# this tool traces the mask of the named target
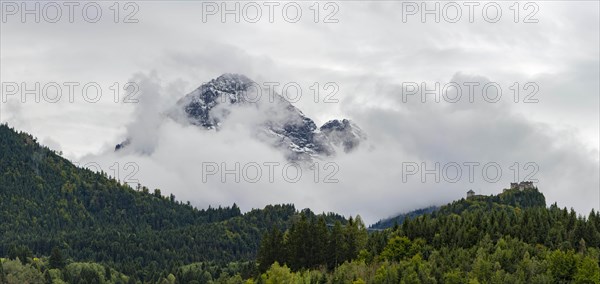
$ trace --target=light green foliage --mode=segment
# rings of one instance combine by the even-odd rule
[[[381,266],[377,269],[377,271],[375,275],[374,283],[379,284],[389,284],[398,283],[399,279],[398,269],[399,269],[397,264],[395,264],[385,261],[387,262],[383,262]]]
[[[556,282],[571,281],[576,269],[576,260],[575,255],[573,251],[565,252],[558,250],[551,253],[549,257],[549,267],[553,277]]]
[[[462,272],[456,269],[455,270],[449,271],[444,273],[443,278],[443,283],[450,284],[460,284],[465,282],[465,280],[464,276]]]
[[[281,283],[283,284],[287,283],[291,284],[298,280],[296,274],[291,272],[291,270],[286,266],[280,266],[276,261],[267,271],[266,273],[262,274],[261,279],[267,284],[277,284]]]
[[[389,261],[400,261],[414,256],[417,254],[421,253],[425,246],[425,241],[422,239],[417,239],[412,241],[405,236],[393,236],[388,242],[388,243],[381,254],[382,258]]]
[[[65,267],[64,276],[65,280],[70,283],[79,284],[77,283],[86,284],[90,284],[95,283],[99,284],[106,283],[105,274],[105,270],[103,266],[99,264],[95,263],[71,263]]]
[[[61,270],[57,269],[50,269],[46,271],[46,279],[50,279],[51,283],[56,284],[58,284],[67,283],[62,280],[62,274]]]
[[[401,236],[396,236],[389,240],[387,245],[381,255],[385,259],[391,261],[399,261],[404,259],[408,257],[412,249],[412,245],[411,240],[404,236],[400,237]]]
[[[2,262],[2,268],[4,275],[4,280],[9,284],[33,284],[44,283],[44,278],[42,273],[35,268],[30,264],[22,264],[22,262],[18,260],[8,260]]]
[[[591,258],[586,256],[581,258],[578,262],[577,267],[577,271],[574,276],[575,283],[581,283],[581,284],[585,283],[596,284],[600,283],[600,269],[597,260]]]

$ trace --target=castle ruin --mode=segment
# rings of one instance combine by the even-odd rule
[[[535,187],[532,181],[523,181],[519,183],[511,183],[509,189],[506,188],[502,190],[505,192],[509,190],[513,190],[516,189],[521,191],[527,189],[534,189]],[[471,198],[477,196],[473,190],[469,190],[467,193],[467,198]]]
[[[516,189],[520,190],[531,189],[535,188],[535,187],[532,181],[523,181],[519,183],[512,183],[510,184],[510,188],[511,190]],[[509,189],[504,189],[503,192],[505,192]]]

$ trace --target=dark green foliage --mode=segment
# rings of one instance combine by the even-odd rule
[[[263,236],[260,247],[258,252],[257,261],[259,265],[259,271],[265,271],[269,268],[272,263],[277,262],[282,263],[285,261],[286,257],[285,251],[282,249],[283,241],[283,235],[278,228],[273,228],[269,233],[265,233]]]
[[[52,269],[62,269],[66,266],[66,261],[62,253],[59,248],[55,247],[54,249],[53,247],[49,260],[49,267]]]
[[[158,189],[151,192],[142,186],[135,190],[109,177],[104,173],[95,173],[89,170],[77,167],[47,148],[39,145],[36,139],[25,133],[18,133],[4,124],[0,127],[0,256],[18,257],[24,264],[29,263],[33,255],[40,256],[54,255],[51,267],[62,267],[62,262],[55,262],[57,256],[51,252],[54,247],[59,248],[63,257],[77,261],[91,261],[105,264],[134,278],[144,280],[153,279],[183,264],[198,262],[214,262],[225,264],[231,261],[252,260],[256,257],[261,236],[271,228],[276,227],[287,229],[290,221],[298,213],[293,205],[272,205],[242,214],[238,206],[198,209],[175,200],[174,196],[164,197]],[[327,220],[344,220],[340,215],[328,214]],[[88,280],[95,281],[91,273],[85,272],[83,276]]]
[[[264,236],[258,256],[259,270],[264,273],[275,262],[288,265],[294,271],[310,268],[333,268],[345,261],[350,261],[356,258],[361,250],[366,247],[368,236],[367,231],[359,215],[355,220],[351,217],[344,226],[338,219],[334,222],[332,229],[328,229],[326,215],[315,216],[303,210],[300,216],[282,236],[278,229]]]
[[[346,283],[361,280],[371,283],[465,283],[469,282],[490,283],[600,283],[598,261],[600,257],[598,230],[600,215],[593,210],[587,217],[577,216],[573,210],[561,209],[555,204],[545,208],[545,197],[536,189],[510,190],[496,196],[481,196],[460,200],[439,208],[435,212],[405,219],[401,226],[390,229],[374,231],[362,241],[358,219],[350,218],[346,224],[336,223],[330,227],[327,234],[321,234],[313,218],[301,216],[290,228],[275,246],[268,245],[275,238],[267,236],[263,242],[265,248],[280,248],[279,253],[288,253],[283,262],[279,256],[276,261],[291,268],[290,278],[306,278],[302,271],[326,266],[331,272],[326,283]],[[310,248],[320,246],[317,235],[328,242],[325,262],[313,261],[320,258]],[[274,259],[259,259],[261,271],[267,270],[267,279]],[[367,271],[377,271],[374,276]],[[278,268],[274,273],[284,271]]]
[[[521,193],[519,204],[527,203],[531,207],[515,207],[507,204],[494,202],[493,200],[500,200],[505,193],[498,196],[487,197],[483,200],[463,199],[442,207],[430,215],[425,215],[403,223],[400,230],[410,238],[421,238],[436,247],[447,246],[452,248],[457,247],[471,247],[487,234],[495,241],[503,236],[517,237],[530,244],[541,244],[554,249],[574,249],[579,247],[582,238],[587,246],[600,247],[598,227],[598,214],[593,211],[587,219],[576,215],[574,211],[559,208],[554,204],[547,208],[538,203],[544,197],[536,188]],[[529,200],[538,200],[533,203]]]
[[[345,261],[347,246],[346,242],[344,240],[344,230],[340,222],[336,222],[333,227],[329,236],[327,252],[328,252],[327,264],[330,269],[334,268]]]
[[[33,256],[32,252],[31,251],[28,247],[23,245],[17,245],[19,246],[12,245],[8,251],[8,258],[11,260],[19,259],[20,260],[22,264],[26,264],[30,263]]]
[[[6,277],[6,275],[4,271],[4,267],[1,258],[0,260],[0,283],[2,283],[3,284],[7,282]]]
[[[546,208],[545,198],[537,189],[509,190],[495,196],[479,196],[459,200],[430,212],[418,212],[393,221],[391,228],[372,231],[369,235],[359,216],[347,219],[332,213],[317,215],[307,209],[298,212],[293,205],[271,205],[242,214],[237,206],[199,209],[175,200],[175,196],[163,197],[160,191],[140,186],[135,190],[107,176],[76,167],[50,150],[41,146],[30,136],[0,125],[0,256],[9,258],[0,260],[0,283],[49,283],[59,280],[71,283],[242,283],[242,279],[252,279],[257,283],[593,283],[600,284],[600,213],[593,210],[586,216],[578,216],[574,210],[561,209],[555,203]]]

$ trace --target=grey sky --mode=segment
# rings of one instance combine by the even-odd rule
[[[599,205],[599,104],[600,30],[598,1],[556,1],[536,2],[538,23],[522,23],[525,16],[534,10],[520,6],[519,23],[513,21],[512,2],[499,2],[503,17],[496,23],[485,22],[478,5],[473,23],[469,23],[463,1],[462,19],[456,23],[434,22],[432,15],[422,24],[418,14],[402,21],[403,2],[336,2],[338,23],[323,23],[323,19],[333,8],[327,10],[320,4],[319,24],[314,22],[313,1],[299,2],[303,13],[300,22],[290,24],[278,13],[270,24],[265,13],[258,23],[234,22],[232,16],[223,24],[218,15],[209,16],[203,23],[201,2],[138,2],[137,23],[121,23],[128,11],[121,5],[120,23],[114,23],[110,2],[101,2],[104,17],[95,24],[76,16],[73,24],[66,20],[55,23],[21,22],[17,16],[10,16],[1,26],[1,82],[33,83],[96,82],[103,88],[103,96],[98,103],[85,102],[79,94],[73,104],[64,98],[58,103],[35,103],[31,97],[23,104],[15,94],[0,105],[0,120],[36,136],[74,161],[96,161],[108,165],[133,161],[139,164],[138,180],[152,187],[158,187],[200,206],[237,203],[245,210],[274,202],[295,202],[301,207],[361,214],[369,221],[399,212],[459,198],[470,188],[485,194],[495,193],[512,181],[510,166],[515,163],[535,162],[539,167],[539,186],[550,201],[574,208],[583,213]],[[339,164],[338,184],[316,184],[312,182],[263,184],[203,183],[198,181],[199,162],[207,159],[228,161],[279,160],[279,156],[242,133],[243,121],[233,122],[230,130],[211,136],[161,119],[160,113],[173,105],[176,100],[205,82],[227,72],[242,73],[259,82],[298,82],[303,88],[303,98],[294,104],[320,125],[330,119],[346,117],[354,120],[369,136],[369,146],[334,161]],[[401,181],[401,161],[447,164],[451,162],[498,162],[505,171],[501,181],[490,183],[480,179],[473,183]],[[445,85],[449,82],[497,82],[504,94],[498,103],[489,103],[476,96],[474,103],[421,102],[418,95],[402,101],[402,84],[408,82]],[[148,134],[156,151],[151,155],[115,154],[110,150],[125,138],[134,125],[157,131]],[[138,104],[114,103],[110,86],[148,79]],[[337,84],[339,103],[315,103],[310,88],[316,82]],[[529,91],[522,88],[531,81],[538,86],[537,103],[515,103],[510,88],[519,81],[521,100]],[[264,2],[257,2],[266,13]]]

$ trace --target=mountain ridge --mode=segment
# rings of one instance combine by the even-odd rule
[[[253,107],[258,110],[252,113],[255,117],[246,118],[258,121],[251,131],[256,138],[284,152],[287,159],[293,161],[317,159],[334,156],[338,153],[337,149],[341,149],[345,153],[349,153],[367,139],[366,134],[353,122],[347,119],[333,119],[318,127],[315,122],[281,95],[276,92],[267,92],[272,94],[267,98],[262,94],[266,93],[259,85],[244,75],[230,73],[226,73],[203,84],[178,100],[174,106],[167,112],[167,117],[181,124],[190,124],[205,130],[219,130],[231,114],[240,107]],[[119,151],[134,142],[128,138],[115,146],[115,151]],[[262,92],[257,96],[252,93],[257,91]]]
[[[492,206],[499,205],[523,208],[535,207],[539,206],[546,207],[545,196],[535,187],[522,189],[515,188],[509,189],[505,189],[501,192],[495,195],[493,194],[488,196],[482,195],[476,195],[471,197],[459,199],[443,205],[434,205],[427,207],[414,210],[387,218],[382,219],[369,226],[370,229],[378,230],[390,228],[396,225],[401,225],[405,219],[413,219],[420,216],[427,215],[435,216],[441,214],[459,214],[474,208],[485,207],[492,209]]]
[[[225,263],[232,261],[252,260],[256,255],[261,235],[268,229],[274,227],[286,228],[299,212],[292,204],[270,205],[243,213],[235,203],[228,207],[198,209],[187,203],[176,200],[174,195],[163,196],[160,189],[151,190],[143,186],[134,189],[108,176],[103,172],[97,173],[76,166],[48,148],[38,144],[37,140],[27,133],[18,132],[4,124],[0,124],[0,209],[0,256],[7,255],[11,249],[25,245],[36,255],[50,255],[52,248],[60,248],[67,256],[80,261],[93,261],[111,264],[120,271],[145,280],[138,267],[147,267],[152,262],[163,267],[171,267],[179,263],[210,261]],[[338,220],[345,222],[345,218],[334,213],[322,214],[331,222]]]

